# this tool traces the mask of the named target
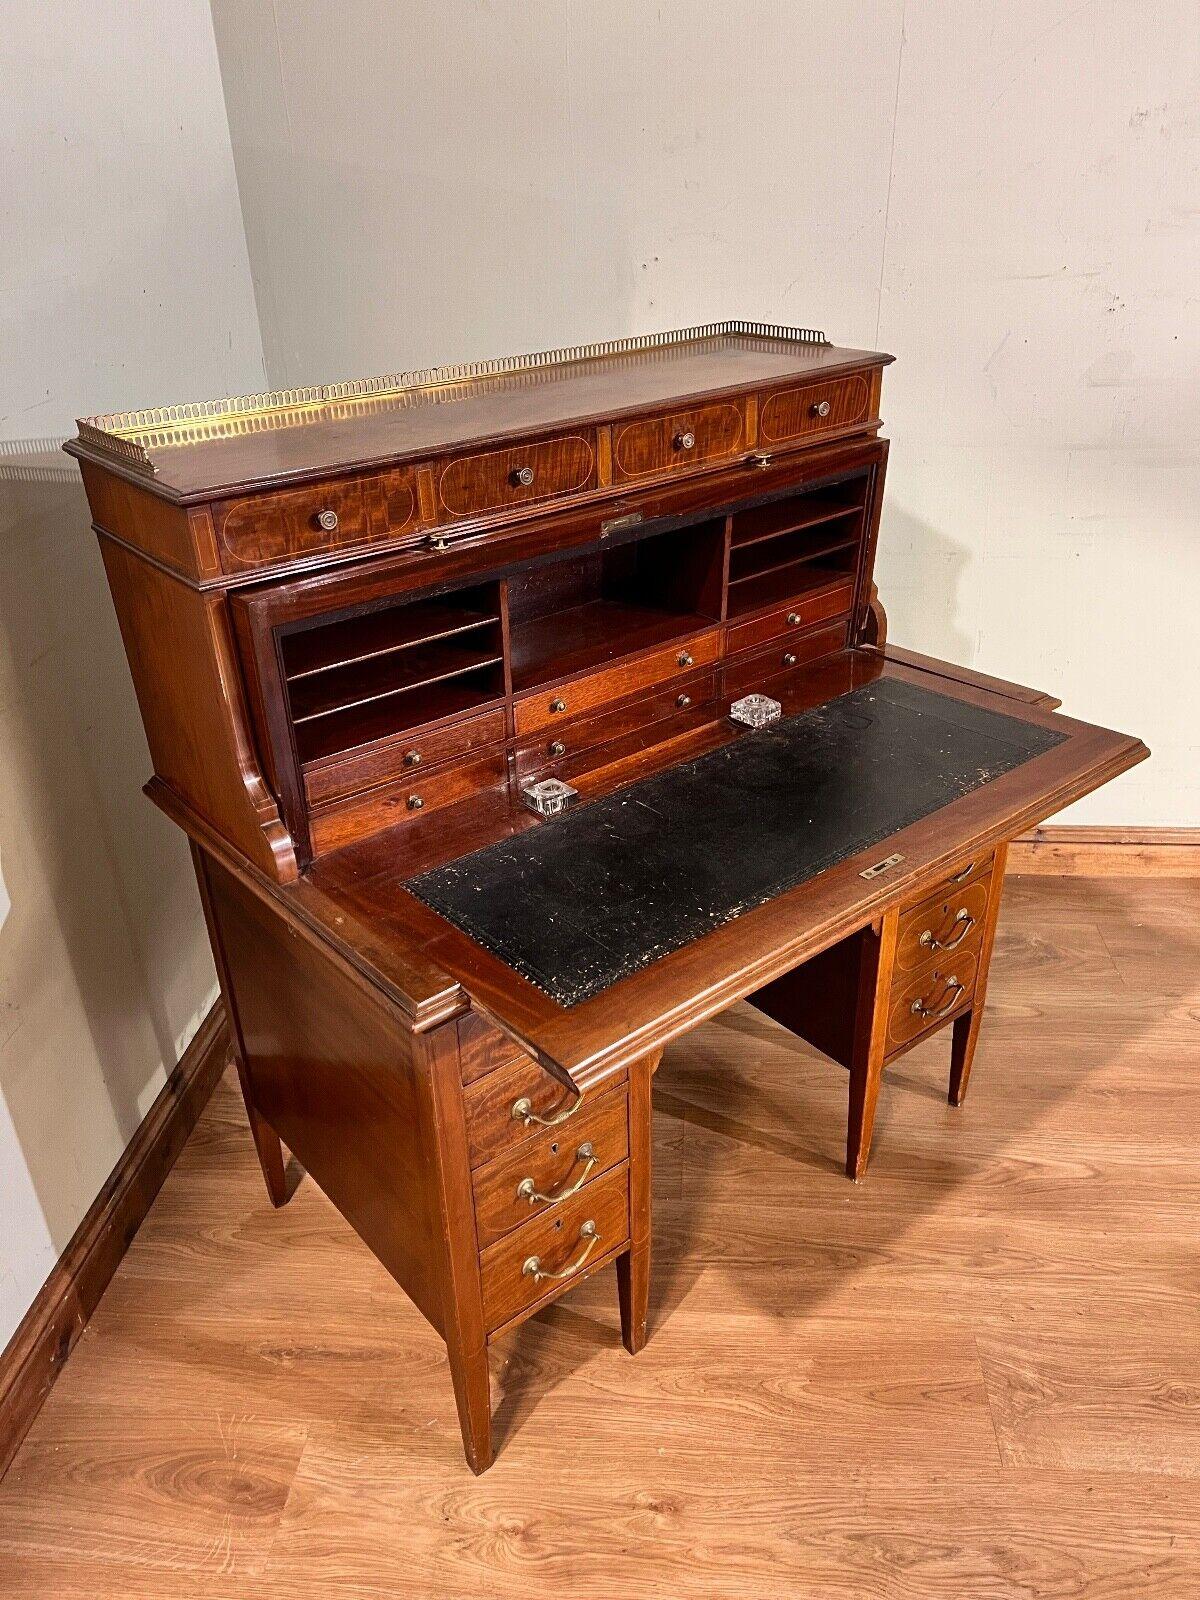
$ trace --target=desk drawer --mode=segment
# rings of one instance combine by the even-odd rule
[[[359,792],[405,774],[412,783],[428,769],[448,761],[462,758],[490,745],[503,745],[505,737],[504,710],[497,710],[427,732],[418,729],[403,738],[364,753],[305,767],[305,792],[311,806],[337,798]]]
[[[520,738],[567,722],[570,718],[614,704],[656,684],[676,680],[692,670],[716,662],[720,649],[720,628],[715,628],[623,663],[561,685],[551,685],[532,691],[514,702],[514,729]]]
[[[947,960],[959,949],[976,950],[980,941],[988,903],[990,880],[985,879],[968,884],[947,896],[933,898],[905,913],[900,918],[895,962],[898,973],[914,971],[932,959]]]
[[[855,375],[845,378],[813,383],[771,394],[763,403],[759,427],[760,443],[780,443],[847,427],[867,419],[870,402],[870,384],[866,376]]]
[[[473,1168],[496,1158],[538,1136],[544,1129],[535,1121],[525,1121],[527,1116],[550,1121],[566,1140],[573,1135],[575,1121],[590,1107],[587,1097],[575,1097],[555,1078],[543,1070],[532,1057],[522,1055],[519,1059],[471,1084],[464,1092],[470,1162]],[[514,1115],[514,1105],[523,1100],[529,1101],[528,1111]],[[622,1071],[612,1083],[614,1089],[625,1082],[626,1074]]]
[[[919,903],[923,904],[928,899],[936,899],[950,894],[978,881],[992,871],[994,860],[994,854],[990,852],[980,857],[970,860],[954,872],[947,875],[930,889],[922,892]]]
[[[844,583],[815,595],[784,602],[768,612],[747,621],[729,625],[727,629],[727,653],[731,655],[778,638],[798,633],[835,617],[848,616],[851,608],[854,585],[852,578]]]
[[[600,715],[574,719],[561,728],[550,727],[539,737],[518,747],[515,753],[518,779],[523,779],[559,761],[566,760],[657,723],[663,723],[662,736],[669,737],[669,719],[717,700],[717,670],[713,669],[680,679],[669,687]]]
[[[364,480],[351,478],[303,489],[256,495],[214,507],[214,524],[232,570],[249,569],[274,561],[316,551],[332,549],[368,540],[372,532]],[[409,473],[396,487],[388,502],[396,519],[392,531],[397,532],[414,521],[416,512],[415,479]]]
[[[522,1224],[565,1203],[628,1157],[627,1090],[620,1088],[599,1097],[562,1128],[545,1129],[506,1156],[475,1170],[473,1181],[479,1245],[484,1248]]]
[[[454,803],[486,789],[503,787],[507,780],[507,766],[503,751],[480,759],[447,767],[370,790],[309,812],[309,830],[314,851],[320,853],[336,849],[349,842]]]
[[[580,434],[458,458],[444,465],[436,481],[439,504],[452,517],[466,517],[497,509],[516,507],[551,496],[570,494],[591,486],[595,480],[595,452],[589,439]]]
[[[755,691],[789,669],[834,653],[844,648],[846,640],[846,626],[844,622],[834,627],[819,629],[793,640],[781,641],[753,654],[742,656],[728,662],[725,668],[725,695],[732,700]]]
[[[588,1186],[559,1207],[534,1218],[483,1251],[480,1257],[485,1330],[492,1332],[531,1307],[569,1289],[588,1275],[589,1268],[628,1241],[628,1167],[624,1162],[605,1177]],[[564,1275],[538,1278],[525,1268],[534,1257],[543,1273]]]
[[[977,964],[975,950],[968,948],[952,953],[937,963],[927,967],[893,989],[886,1046],[888,1053],[900,1049],[969,1005],[974,992]]]
[[[666,414],[613,427],[613,456],[614,478],[618,481],[683,470],[695,465],[735,454],[743,444],[744,432],[742,412],[738,405],[729,403]]]

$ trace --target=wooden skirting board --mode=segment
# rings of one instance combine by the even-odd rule
[[[27,1313],[0,1358],[0,1475],[4,1472],[38,1412],[218,1082],[226,1061],[228,1040],[223,1008],[219,1000],[207,1015]]]
[[[1074,827],[1062,825],[1040,827],[1012,843],[1007,864],[1011,872],[1030,874],[1086,876],[1200,876],[1200,828],[1160,828]]]

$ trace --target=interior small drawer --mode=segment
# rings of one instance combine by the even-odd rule
[[[974,949],[966,948],[947,955],[918,972],[894,988],[888,1023],[887,1049],[890,1053],[905,1046],[930,1029],[945,1021],[969,1005],[974,992],[978,960]]]
[[[988,903],[990,880],[984,879],[969,884],[947,896],[933,898],[903,914],[899,921],[896,966],[898,973],[913,971],[933,959],[944,959],[960,948],[975,950],[980,941]]]
[[[725,666],[725,695],[732,700],[754,691],[791,669],[836,652],[846,647],[847,625],[843,622],[831,627],[820,628],[791,640],[779,641],[751,654],[730,659]]]
[[[565,1127],[544,1130],[506,1156],[475,1170],[473,1182],[478,1241],[482,1249],[534,1217],[552,1211],[626,1159],[628,1154],[627,1093],[623,1087],[601,1096]]]
[[[314,853],[331,851],[360,838],[449,805],[490,788],[503,788],[507,779],[507,764],[502,750],[473,761],[460,762],[376,788],[310,811],[309,828]]]
[[[704,672],[689,674],[665,688],[606,713],[572,720],[561,728],[549,727],[535,738],[517,747],[515,754],[517,777],[523,778],[561,761],[566,761],[591,750],[714,701],[717,696],[717,668],[711,668]]]
[[[795,597],[758,616],[727,628],[727,653],[732,654],[776,638],[805,630],[831,618],[850,615],[854,586],[852,578],[844,583],[813,595]]]
[[[625,480],[680,470],[708,461],[733,455],[744,446],[744,421],[740,405],[728,403],[670,413],[613,427],[613,467],[615,480]]]
[[[809,384],[772,393],[762,404],[759,426],[760,443],[780,443],[854,425],[867,419],[870,403],[870,384],[866,376],[858,374],[843,378]]]
[[[578,492],[595,484],[596,456],[591,439],[579,433],[537,443],[455,458],[444,465],[436,475],[438,501],[444,513],[452,517],[466,517],[497,509],[516,507],[551,496]]]
[[[676,680],[692,670],[716,662],[720,647],[720,628],[714,628],[604,670],[566,683],[537,689],[514,701],[514,726],[519,738],[547,728],[557,728],[572,718],[615,703],[659,683]]]
[[[481,1252],[480,1260],[485,1330],[493,1332],[526,1310],[571,1288],[587,1276],[589,1268],[628,1241],[628,1165],[624,1163],[555,1209],[533,1219]]]
[[[337,798],[362,791],[404,774],[414,780],[423,775],[424,771],[441,763],[462,758],[491,745],[503,744],[505,736],[504,711],[499,708],[483,715],[433,729],[415,728],[405,737],[361,753],[306,767],[304,774],[305,793],[310,805],[318,806]]]

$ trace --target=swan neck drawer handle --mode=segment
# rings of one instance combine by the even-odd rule
[[[928,1007],[920,997],[912,1002],[911,1011],[915,1015],[927,1018],[936,1018],[946,1015],[953,1007],[965,991],[965,986],[952,975],[947,980],[947,994],[942,1004],[935,1008]]]
[[[575,1161],[585,1163],[583,1170],[575,1181],[552,1193],[544,1193],[537,1190],[533,1177],[525,1177],[517,1186],[517,1197],[528,1201],[530,1205],[541,1203],[553,1205],[573,1196],[583,1186],[596,1164],[597,1159],[591,1141],[584,1141],[577,1150]]]
[[[526,1128],[536,1126],[548,1128],[560,1125],[576,1114],[583,1103],[584,1095],[579,1095],[573,1103],[563,1111],[549,1118],[544,1118],[533,1111],[531,1098],[524,1096],[520,1097],[512,1104],[510,1116],[514,1120],[522,1121]]]
[[[537,1284],[547,1280],[563,1281],[572,1277],[581,1271],[601,1237],[593,1219],[588,1219],[580,1227],[579,1240],[584,1243],[584,1249],[574,1262],[559,1271],[551,1271],[542,1267],[540,1259],[536,1254],[525,1259],[522,1269],[523,1276],[531,1276]]]
[[[953,938],[944,938],[934,933],[932,929],[924,929],[919,938],[919,943],[922,947],[936,951],[946,952],[956,949],[968,935],[975,924],[975,919],[966,908],[962,907],[958,911],[952,921],[951,928],[961,925],[961,931]]]

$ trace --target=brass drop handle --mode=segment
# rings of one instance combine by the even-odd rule
[[[787,614],[786,621],[789,626],[795,626],[799,625],[802,619],[800,614],[796,611],[792,611]]]
[[[830,403],[827,399],[814,403],[811,408],[812,415],[821,418],[829,417],[831,407]]]
[[[559,714],[566,711],[567,707],[565,700],[558,698],[554,698],[549,704],[549,711],[553,714]]]
[[[586,1263],[595,1247],[601,1240],[594,1220],[588,1219],[580,1227],[579,1240],[584,1243],[584,1249],[574,1262],[560,1271],[550,1271],[543,1268],[539,1257],[535,1254],[525,1259],[522,1269],[522,1274],[533,1278],[536,1284],[546,1280],[565,1280],[577,1274]]]
[[[532,1177],[526,1177],[518,1184],[516,1192],[518,1199],[525,1199],[532,1205],[538,1203],[554,1205],[572,1196],[583,1186],[595,1165],[597,1160],[592,1143],[587,1140],[578,1147],[575,1160],[585,1163],[583,1170],[575,1181],[553,1193],[544,1193],[537,1190]]]
[[[531,486],[534,480],[534,470],[527,465],[513,470],[510,474],[510,482],[513,487],[526,487]]]
[[[553,740],[548,746],[548,754],[552,757],[560,757],[566,753],[566,744],[561,740]]]
[[[339,520],[337,512],[330,508],[318,510],[313,519],[317,528],[326,532],[332,532],[338,530]]]
[[[678,656],[677,663],[680,668],[690,668],[694,663],[694,658],[690,652],[684,650]]]
[[[418,794],[410,794],[407,799],[407,809],[415,811],[424,808],[424,799]]]
[[[563,1111],[549,1118],[544,1118],[533,1112],[531,1099],[526,1096],[518,1098],[512,1105],[510,1114],[512,1119],[522,1121],[525,1127],[539,1126],[547,1128],[560,1125],[576,1114],[583,1102],[583,1095],[579,1095],[573,1103]]]
[[[936,951],[948,952],[958,947],[968,935],[975,923],[975,917],[963,906],[957,912],[951,922],[951,928],[961,924],[961,931],[954,938],[942,939],[930,929],[924,929],[919,938],[919,944],[923,947]]]
[[[407,752],[404,757],[404,764],[409,767],[416,767],[420,765],[422,760],[420,752],[414,749]]]
[[[926,1018],[936,1018],[947,1014],[957,1002],[965,990],[965,986],[952,975],[947,978],[947,995],[942,1004],[935,1008],[927,1007],[922,999],[915,999],[911,1005],[912,1014]]]
[[[685,430],[675,434],[673,441],[673,447],[678,451],[684,451],[692,449],[695,444],[695,433],[691,430]]]
[[[798,657],[794,653],[789,651],[784,653],[782,660],[783,665],[787,667],[795,666]]]
[[[969,877],[974,868],[974,862],[969,862],[961,871],[951,876],[949,881],[955,883],[961,882]]]
[[[681,693],[677,698],[676,703],[677,708],[682,709],[688,708],[692,704],[691,696],[685,693]]]

